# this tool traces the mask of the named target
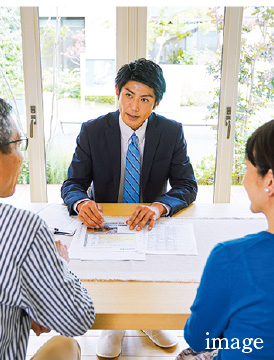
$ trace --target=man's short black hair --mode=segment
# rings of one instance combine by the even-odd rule
[[[14,130],[14,126],[10,120],[10,116],[9,115],[11,110],[11,106],[4,100],[0,98],[0,151],[4,154],[9,154],[10,152],[10,145],[3,145],[1,144],[6,144],[11,141],[11,138]]]
[[[163,95],[166,90],[166,84],[161,67],[152,61],[148,60],[144,58],[139,59],[122,66],[118,72],[115,80],[115,84],[118,88],[118,93],[120,94],[122,88],[130,81],[134,81],[142,83],[148,86],[154,90],[155,98],[155,104],[159,103],[163,97]]]

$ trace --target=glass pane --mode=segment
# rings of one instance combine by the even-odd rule
[[[17,121],[20,131],[26,136],[25,92],[24,87],[22,45],[20,11],[20,7],[0,7],[0,57],[0,97],[2,98],[12,105],[12,112],[13,118]],[[6,202],[15,204],[18,202],[30,202],[29,173],[27,151],[23,154],[25,155],[18,181],[17,187],[13,196],[5,199],[1,198],[1,202]]]
[[[148,7],[147,42],[147,58],[157,62],[162,67],[167,85],[167,89],[162,101],[156,111],[164,116],[182,122],[188,146],[188,153],[194,168],[199,187],[197,202],[213,202],[213,187],[215,166],[218,113],[221,57],[222,50],[224,7],[209,8],[175,7]]]
[[[273,75],[274,71],[273,66],[273,41],[274,7],[246,7],[244,11],[241,41],[241,51],[239,75],[238,96],[236,120],[235,146],[232,179],[232,186],[234,190],[231,197],[231,202],[235,200],[234,197],[241,195],[241,201],[249,201],[242,184],[245,168],[244,164],[245,158],[245,144],[249,136],[257,127],[274,118],[273,87]]]
[[[108,6],[101,9],[97,4],[95,12],[93,3],[80,3],[76,6],[44,7],[39,7],[41,56],[42,66],[44,114],[47,164],[48,202],[61,202],[60,191],[61,184],[66,178],[68,169],[76,144],[76,138],[80,130],[82,122],[95,118],[103,114],[115,110],[115,85],[114,87],[116,48],[116,6]]]

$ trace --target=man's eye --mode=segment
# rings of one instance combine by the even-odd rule
[[[150,101],[146,98],[143,98],[142,100],[143,102],[147,102]]]
[[[132,95],[130,93],[126,93],[126,96],[131,97]]]

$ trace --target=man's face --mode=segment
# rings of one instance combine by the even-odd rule
[[[155,104],[155,98],[154,90],[148,86],[142,83],[134,81],[128,81],[125,86],[122,87],[120,94],[118,92],[118,88],[116,85],[116,94],[118,97],[119,110],[123,121],[127,125],[133,129],[133,130],[137,130],[144,122],[149,116],[153,110],[159,103]]]
[[[13,195],[17,182],[20,172],[20,170],[23,159],[21,152],[19,148],[19,143],[10,143],[11,152],[8,154],[4,154],[0,152],[0,197],[7,197]],[[14,132],[11,141],[15,140],[20,139],[20,135],[14,124]]]

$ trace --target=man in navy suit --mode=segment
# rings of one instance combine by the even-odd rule
[[[197,185],[193,171],[187,152],[187,147],[181,123],[167,119],[152,112],[160,102],[166,89],[166,85],[161,67],[153,62],[145,59],[139,59],[121,67],[116,76],[115,83],[119,106],[119,110],[82,124],[81,130],[77,140],[77,146],[68,173],[68,177],[61,189],[62,198],[68,207],[70,214],[78,214],[79,219],[89,227],[98,228],[103,226],[103,209],[100,203],[124,202],[124,190],[128,148],[131,141],[132,134],[136,133],[140,163],[140,182],[137,187],[139,203],[150,203],[150,205],[138,205],[127,222],[130,228],[139,231],[147,224],[150,231],[156,220],[163,216],[171,216],[180,210],[188,206],[195,200],[197,192]],[[97,355],[105,357],[114,357],[120,355],[123,333],[110,331],[105,333],[100,339],[97,348]],[[168,347],[177,344],[175,337],[165,331],[146,331],[147,335],[159,346]],[[87,197],[87,190],[91,185],[91,196]],[[168,180],[171,188],[167,190]]]

